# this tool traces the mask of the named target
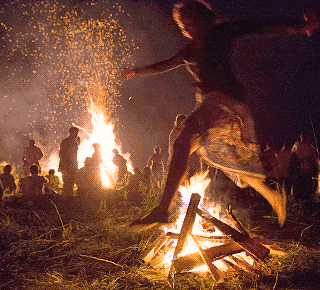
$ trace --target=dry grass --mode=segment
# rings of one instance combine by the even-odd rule
[[[319,223],[317,209],[305,219],[303,213],[295,214],[289,209],[289,221],[282,230],[277,226],[275,217],[270,215],[266,218],[259,212],[251,211],[251,216],[259,216],[261,219],[250,219],[250,224],[244,224],[253,234],[257,234],[280,241],[287,246],[285,256],[274,256],[270,255],[260,271],[254,275],[240,272],[235,276],[218,285],[211,277],[203,277],[196,274],[181,275],[169,280],[160,270],[156,270],[140,263],[138,259],[140,254],[158,235],[158,231],[133,232],[126,226],[130,221],[148,210],[154,204],[154,196],[149,196],[141,208],[127,206],[123,193],[119,192],[107,200],[88,200],[82,203],[78,198],[64,199],[59,196],[44,197],[31,205],[24,201],[17,199],[0,208],[0,281],[1,289],[320,289],[320,283],[317,279],[320,275]]]

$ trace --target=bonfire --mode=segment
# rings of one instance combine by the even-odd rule
[[[160,236],[141,254],[140,259],[154,267],[164,267],[170,277],[175,274],[186,272],[210,273],[217,282],[222,282],[225,278],[235,274],[241,270],[251,273],[253,273],[260,269],[260,265],[270,252],[270,242],[268,242],[269,248],[261,243],[261,238],[250,237],[248,233],[232,212],[231,205],[226,212],[229,222],[233,224],[233,227],[213,216],[214,214],[219,216],[219,211],[215,210],[220,207],[209,205],[208,209],[205,208],[204,192],[210,181],[206,176],[208,172],[192,177],[189,186],[185,187],[180,187],[180,214],[177,220],[169,227],[163,227]],[[190,193],[198,190],[199,193]]]

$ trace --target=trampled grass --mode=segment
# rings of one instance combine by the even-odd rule
[[[18,198],[8,199],[0,210],[0,289],[320,289],[320,280],[320,248],[319,213],[316,207],[305,217],[305,213],[292,212],[294,205],[289,206],[288,221],[282,229],[278,227],[274,215],[252,209],[250,223],[244,225],[253,234],[277,241],[283,250],[283,255],[269,255],[259,271],[254,274],[239,272],[234,276],[217,285],[213,278],[192,273],[178,275],[170,279],[159,269],[154,269],[140,262],[139,256],[151,242],[158,237],[160,231],[154,230],[138,232],[131,231],[128,226],[131,221],[146,212],[155,203],[155,195],[149,196],[141,207],[130,206],[126,203],[124,191],[109,192],[111,198],[81,201],[77,197],[65,198],[58,196],[44,196],[32,204]]]

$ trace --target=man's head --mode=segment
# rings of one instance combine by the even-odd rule
[[[29,146],[35,146],[35,141],[36,140],[33,139],[29,140]]]
[[[30,173],[33,175],[37,175],[39,173],[39,169],[38,165],[34,164],[30,166]]]
[[[156,146],[153,151],[154,151],[155,154],[160,154],[161,152],[161,148],[160,148],[157,146]]]
[[[173,17],[182,31],[183,35],[191,39],[195,39],[203,36],[205,30],[211,27],[215,21],[217,21],[220,16],[214,13],[210,5],[205,2],[201,0],[195,0],[193,1],[185,2],[181,2],[174,5],[173,12]]]
[[[92,146],[94,149],[94,151],[96,151],[100,150],[100,144],[98,143],[93,143]]]
[[[300,140],[303,141],[309,141],[309,138],[307,133],[306,132],[302,132],[300,135]]]
[[[112,152],[112,153],[116,154],[119,154],[119,151],[117,149],[113,149]]]
[[[55,170],[54,169],[50,169],[48,173],[50,174],[48,175],[54,175],[55,174]]]
[[[70,136],[74,138],[76,138],[78,135],[79,129],[76,127],[72,126],[71,128],[70,126],[69,132]]]
[[[7,166],[6,164],[3,171],[5,172],[3,173],[10,174],[12,169],[10,165],[8,163]]]

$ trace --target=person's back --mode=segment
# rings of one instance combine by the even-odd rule
[[[29,141],[29,146],[25,148],[24,149],[22,156],[23,164],[23,172],[24,176],[28,176],[30,172],[29,171],[30,166],[34,164],[38,165],[39,167],[39,162],[42,158],[43,157],[43,153],[41,149],[39,147],[35,146],[35,139],[34,141],[33,139]]]
[[[293,151],[297,156],[299,160],[300,170],[302,174],[313,174],[316,172],[317,162],[317,154],[316,150],[312,145],[311,143],[305,140],[298,142],[294,148],[293,147]]]
[[[279,177],[282,178],[287,176],[289,172],[290,163],[291,157],[291,149],[290,151],[289,147],[283,146],[283,147],[276,155],[278,162],[278,169]]]
[[[128,184],[127,189],[131,191],[139,191],[140,187],[140,184],[142,180],[142,174],[139,168],[135,167],[137,168],[134,168],[134,174],[129,177],[128,180]]]
[[[12,174],[11,173],[11,167],[10,165],[6,165],[4,168],[4,173],[0,175],[0,179],[2,183],[3,187],[4,191],[5,190],[8,188],[9,188],[9,192],[10,194],[16,191],[16,186],[14,178]]]
[[[30,197],[39,195],[44,194],[44,185],[49,181],[43,176],[39,176],[38,174],[38,170],[39,170],[37,165],[32,165],[30,168],[31,176],[28,176],[20,179],[21,189],[21,194],[24,196],[30,196]]]
[[[115,164],[118,168],[118,178],[117,182],[122,181],[125,177],[127,173],[127,162],[125,158],[119,154],[118,150],[117,149],[113,149],[114,156],[112,162],[113,160],[113,164]]]

